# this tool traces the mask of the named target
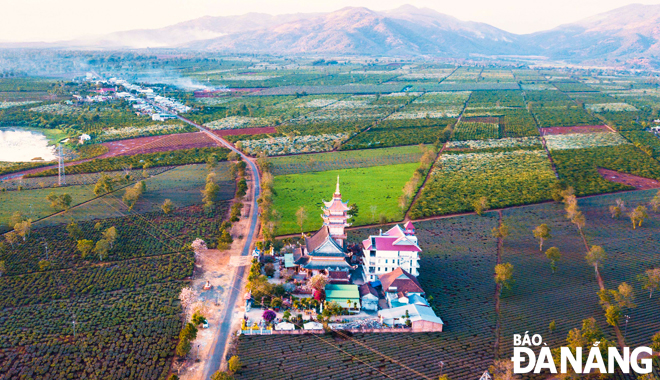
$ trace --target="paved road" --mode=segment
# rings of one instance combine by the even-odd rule
[[[234,278],[230,286],[228,295],[218,331],[218,334],[213,341],[211,351],[211,357],[208,361],[204,370],[202,379],[209,379],[211,375],[219,369],[223,359],[223,355],[231,333],[231,323],[236,303],[241,292],[240,286],[246,273],[247,266],[238,266]],[[250,220],[249,231],[242,251],[240,256],[245,256],[249,255],[249,251],[256,232],[258,217],[258,208],[257,199],[260,194],[260,180],[259,173],[253,159],[249,158],[226,141],[205,128],[185,118],[178,116],[179,119],[197,128],[222,145],[239,154],[248,165],[249,169],[252,173],[254,188],[254,192],[252,200],[252,205],[250,209]]]

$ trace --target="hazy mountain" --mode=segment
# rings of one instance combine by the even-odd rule
[[[605,62],[660,67],[660,5],[645,5],[633,4],[550,30],[527,35],[516,35],[483,23],[463,21],[427,8],[418,8],[408,5],[393,10],[380,12],[367,9],[350,7],[328,13],[289,14],[276,16],[259,13],[251,13],[239,16],[204,17],[158,29],[118,32],[103,37],[49,44],[50,47],[127,48],[166,47],[237,53],[314,54],[341,54],[463,57],[473,55],[539,55],[577,62]],[[0,46],[15,47],[28,44],[4,43]]]
[[[383,12],[378,12],[363,8],[347,8],[310,18],[302,18],[276,26],[248,32],[240,32],[211,39],[193,42],[184,46],[194,49],[229,51],[283,53],[323,53],[397,55],[443,55],[462,56],[470,54],[508,54],[520,52],[520,44],[516,44],[517,36],[483,23],[465,22],[429,9],[419,9],[412,6],[404,6],[394,10]]]
[[[527,42],[541,48],[548,55],[554,58],[568,59],[577,61],[598,59],[611,60],[617,59],[622,60],[646,59],[657,60],[660,56],[660,5],[649,5],[633,4],[607,12],[573,23],[560,26],[551,30],[532,34],[524,37]]]
[[[70,44],[82,46],[100,46],[106,48],[145,48],[174,47],[194,41],[210,39],[230,34],[270,28],[279,25],[301,19],[316,17],[317,13],[304,13],[279,15],[275,16],[262,13],[249,13],[244,15],[234,16],[221,16],[217,17],[207,16],[157,29],[147,29],[118,32],[100,37],[74,41]]]

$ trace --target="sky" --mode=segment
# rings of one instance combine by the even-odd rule
[[[0,0],[0,42],[46,41],[50,42],[89,36],[96,36],[123,30],[157,28],[204,16],[224,16],[258,12],[274,14],[305,12],[329,12],[348,6],[362,6],[375,10],[387,10],[406,4],[422,7],[427,7],[463,20],[484,22],[509,32],[522,34],[548,29],[633,3],[660,4],[660,0],[462,0],[337,0],[330,1],[312,0],[112,0]]]

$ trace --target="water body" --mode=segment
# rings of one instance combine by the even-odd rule
[[[0,161],[9,162],[29,162],[36,158],[48,161],[56,159],[56,152],[54,146],[49,146],[49,141],[43,133],[26,130],[18,128],[0,128]]]

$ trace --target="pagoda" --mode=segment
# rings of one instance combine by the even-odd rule
[[[339,175],[337,178],[336,190],[331,201],[328,202],[324,201],[323,213],[321,216],[323,220],[323,225],[328,227],[330,235],[340,246],[344,247],[344,243],[347,238],[345,227],[351,226],[347,221],[350,217],[349,212],[348,202],[343,202],[342,199],[339,186]]]

